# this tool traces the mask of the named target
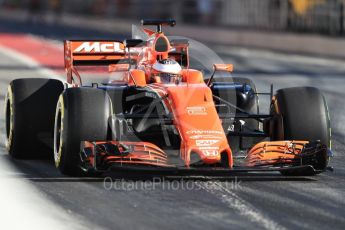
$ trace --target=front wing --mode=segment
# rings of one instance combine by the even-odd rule
[[[325,170],[327,166],[328,152],[326,146],[319,142],[297,141],[282,141],[260,142],[249,150],[244,164],[230,168],[225,168],[220,165],[204,165],[192,167],[177,166],[169,163],[167,154],[158,147],[151,143],[143,142],[121,142],[113,141],[91,142],[85,141],[83,150],[81,154],[82,166],[85,170],[91,169],[99,172],[114,171],[130,172],[144,174],[142,173],[169,175],[232,175],[240,173],[265,172],[270,172],[275,171],[293,175],[313,175],[321,172]]]

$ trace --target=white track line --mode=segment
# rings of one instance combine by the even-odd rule
[[[0,161],[0,180],[1,184],[0,195],[0,201],[1,207],[0,211],[1,221],[1,229],[34,229],[38,230],[53,229],[59,230],[78,229],[95,229],[95,227],[81,216],[78,216],[70,210],[63,209],[47,198],[45,194],[26,181],[16,169],[2,161]],[[43,67],[33,59],[18,52],[0,45],[0,51],[1,55],[6,56],[18,61],[24,65],[34,69],[43,77],[47,77],[62,80],[61,76],[49,69]],[[2,147],[0,151],[3,152],[5,151]],[[3,133],[0,134],[3,138]],[[18,175],[15,177],[12,175]]]
[[[202,188],[206,191],[216,196],[225,204],[230,208],[236,211],[241,215],[249,219],[248,220],[264,229],[275,229],[273,230],[279,229],[284,230],[282,229],[286,229],[263,214],[252,205],[240,197],[234,192],[230,189],[224,186],[219,182],[208,182],[204,183],[201,183],[200,186]]]
[[[0,53],[13,59],[17,60],[22,63],[26,66],[30,68],[34,69],[43,77],[47,77],[64,81],[64,80],[61,75],[60,75],[53,71],[47,68],[42,67],[38,62],[31,58],[21,53],[14,50],[0,45]]]

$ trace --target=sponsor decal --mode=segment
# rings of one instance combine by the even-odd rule
[[[187,107],[187,111],[188,115],[192,116],[195,115],[207,115],[206,108],[204,107],[198,106],[196,107]]]
[[[208,146],[213,145],[219,142],[219,140],[196,140],[196,146]]]
[[[191,139],[220,139],[223,137],[212,135],[194,135],[189,137]]]
[[[95,52],[114,53],[123,53],[124,51],[122,43],[116,42],[83,42],[79,47],[74,50],[74,53],[79,53],[83,52],[88,53]]]
[[[217,156],[219,155],[219,151],[217,150],[205,150],[201,152],[206,156],[211,157],[214,156],[212,157]]]
[[[191,135],[198,135],[209,134],[213,134],[217,135],[217,134],[221,135],[225,133],[223,131],[209,130],[189,130],[191,131],[187,131],[186,134]]]

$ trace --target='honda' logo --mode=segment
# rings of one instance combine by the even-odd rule
[[[125,49],[121,48],[121,43],[117,42],[83,42],[79,47],[74,50],[75,53],[85,52],[87,53],[92,52],[96,52],[113,53],[111,52],[117,53],[121,53],[125,51],[123,50]]]

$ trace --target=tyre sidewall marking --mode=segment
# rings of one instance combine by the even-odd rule
[[[328,104],[324,96],[323,95],[323,99],[326,109],[327,117],[327,121],[329,128],[328,126],[329,136],[328,134],[329,138],[329,148],[331,151],[332,147],[332,133],[330,116]]]
[[[63,130],[64,108],[64,102],[63,97],[64,96],[60,95],[59,100],[57,106],[55,118],[54,138],[54,159],[56,167],[58,168],[60,165],[62,153],[63,139]],[[61,118],[60,125],[60,141],[58,149],[56,149],[56,135],[57,121],[58,113],[62,114],[60,116],[60,120]]]
[[[6,132],[6,137],[5,144],[7,151],[11,151],[10,150],[12,146],[13,136],[13,130],[14,126],[13,122],[14,118],[13,109],[13,94],[11,85],[9,85],[8,88],[5,100],[5,118],[7,118],[7,109],[8,103],[7,103],[9,100],[10,117],[9,121],[5,120],[7,121],[5,122],[10,122],[8,137]]]

